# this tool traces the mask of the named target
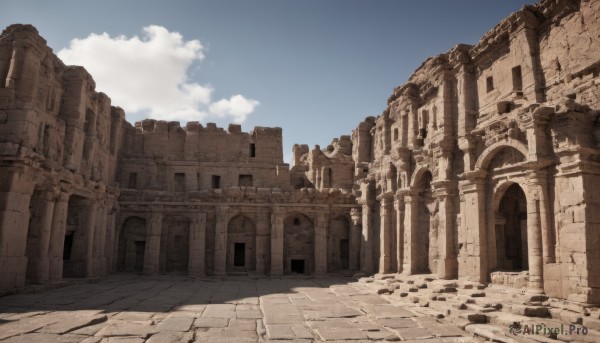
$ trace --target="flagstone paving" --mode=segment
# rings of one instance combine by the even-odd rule
[[[0,342],[83,342],[88,343],[113,342],[320,342],[414,341],[431,343],[446,342],[480,342],[466,332],[432,318],[392,304],[349,278],[283,278],[279,279],[236,277],[222,280],[216,278],[196,279],[180,276],[143,277],[135,275],[116,275],[95,283],[75,285],[43,292],[5,296],[0,298]]]

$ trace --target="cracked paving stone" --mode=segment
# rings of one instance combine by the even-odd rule
[[[197,318],[194,323],[194,326],[198,328],[218,328],[227,327],[229,323],[229,319],[228,318],[224,318],[200,317],[202,318]]]
[[[191,317],[183,316],[172,316],[174,317],[169,317],[165,319],[158,324],[154,330],[157,332],[169,331],[173,331],[184,332],[189,330],[194,322],[195,318]]]

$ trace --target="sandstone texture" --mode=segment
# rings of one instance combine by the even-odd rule
[[[394,89],[382,114],[365,118],[351,134],[337,138],[325,148],[294,145],[292,167],[283,161],[281,128],[256,127],[248,133],[232,123],[226,130],[211,124],[167,122],[148,119],[131,125],[106,94],[96,92],[94,80],[83,67],[63,65],[32,25],[9,25],[0,36],[0,292],[8,293],[26,289],[40,290],[79,280],[91,281],[119,271],[152,275],[168,273],[198,277],[213,276],[350,275],[375,276],[361,280],[376,293],[417,305],[436,318],[458,310],[457,320],[476,325],[522,317],[541,317],[600,327],[595,306],[600,305],[600,60],[600,0],[544,0],[504,18],[474,46],[459,44],[447,52],[426,60],[404,84]],[[268,297],[259,303],[253,296],[244,304],[207,307],[191,304],[186,312],[203,314],[193,318],[169,317],[155,326],[141,308],[124,329],[118,322],[101,329],[102,340],[133,331],[131,339],[186,340],[193,327],[221,332],[226,341],[231,324],[248,331],[269,306],[285,307],[285,315],[265,316],[262,329],[249,336],[265,334],[282,339],[360,340],[387,339],[388,331],[376,333],[344,324],[306,327],[304,318],[354,317],[355,313],[346,308],[301,312],[291,298]],[[403,340],[437,337],[435,332],[412,327],[392,304],[370,304],[360,311],[401,331]],[[32,321],[25,325],[28,332],[66,335],[107,318],[93,313],[69,324]],[[499,310],[506,296],[488,307],[476,300],[492,298],[496,291],[529,296],[509,304],[511,316],[493,320],[488,313]],[[472,326],[473,333],[494,338],[497,332],[484,326]],[[148,308],[163,308],[149,299]]]

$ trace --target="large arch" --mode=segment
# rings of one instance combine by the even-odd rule
[[[495,143],[485,149],[480,155],[475,164],[475,170],[487,170],[491,161],[492,161],[498,152],[504,149],[509,148],[516,149],[523,157],[526,161],[529,153],[527,147],[521,142],[512,138],[508,138],[507,140]]]
[[[414,268],[414,273],[433,273],[437,272],[439,258],[437,214],[438,210],[438,203],[433,195],[431,183],[433,179],[432,173],[426,169],[421,169],[421,172],[414,175],[417,177],[414,181],[414,188],[418,193],[417,197],[416,216],[416,226],[413,230],[413,245],[416,249],[415,263]]]
[[[163,220],[162,224],[159,263],[159,270],[164,272],[173,273],[188,273],[189,251],[189,233],[191,220],[186,216],[180,215],[166,215]]]
[[[314,234],[314,225],[311,219],[304,214],[297,212],[293,212],[286,215],[284,222],[284,247],[283,251],[284,273],[289,274],[293,273],[308,274],[313,274],[315,269],[314,262],[315,251]]]
[[[241,214],[235,216],[229,221],[227,231],[227,254],[226,269],[228,273],[237,272],[253,271],[256,270],[256,226],[253,220],[246,216]]]
[[[328,238],[328,272],[345,270],[349,270],[350,258],[350,222],[346,216],[341,215],[333,218],[330,222],[330,228]]]
[[[528,253],[527,230],[527,203],[525,193],[523,189],[518,183],[510,182],[505,182],[496,191],[493,204],[495,211],[494,222],[496,254],[495,259],[495,269],[506,271],[524,271],[528,270]]]
[[[126,218],[121,227],[119,237],[117,259],[117,271],[138,272],[142,272],[144,263],[146,238],[146,219],[136,216],[132,216]]]
[[[88,239],[89,231],[93,224],[89,223],[91,207],[91,200],[78,195],[73,195],[69,198],[68,205],[67,215],[63,253],[63,278],[86,277],[86,261],[88,254],[88,247],[87,243]]]

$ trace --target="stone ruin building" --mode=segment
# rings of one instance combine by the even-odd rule
[[[0,36],[0,291],[9,291],[31,284],[55,283],[64,278],[94,278],[120,271],[151,273],[180,272],[195,276],[253,273],[274,276],[285,274],[371,273],[432,274],[440,278],[491,282],[580,303],[600,304],[600,27],[600,0],[545,0],[536,5],[527,6],[500,22],[474,46],[459,44],[447,52],[426,60],[404,84],[394,89],[381,116],[364,119],[350,135],[340,137],[324,149],[295,144],[292,167],[283,161],[281,128],[257,127],[247,134],[236,124],[225,130],[209,123],[188,122],[184,129],[176,122],[146,120],[130,125],[122,109],[112,106],[109,96],[96,92],[93,79],[83,67],[63,65],[31,25],[10,25]]]

